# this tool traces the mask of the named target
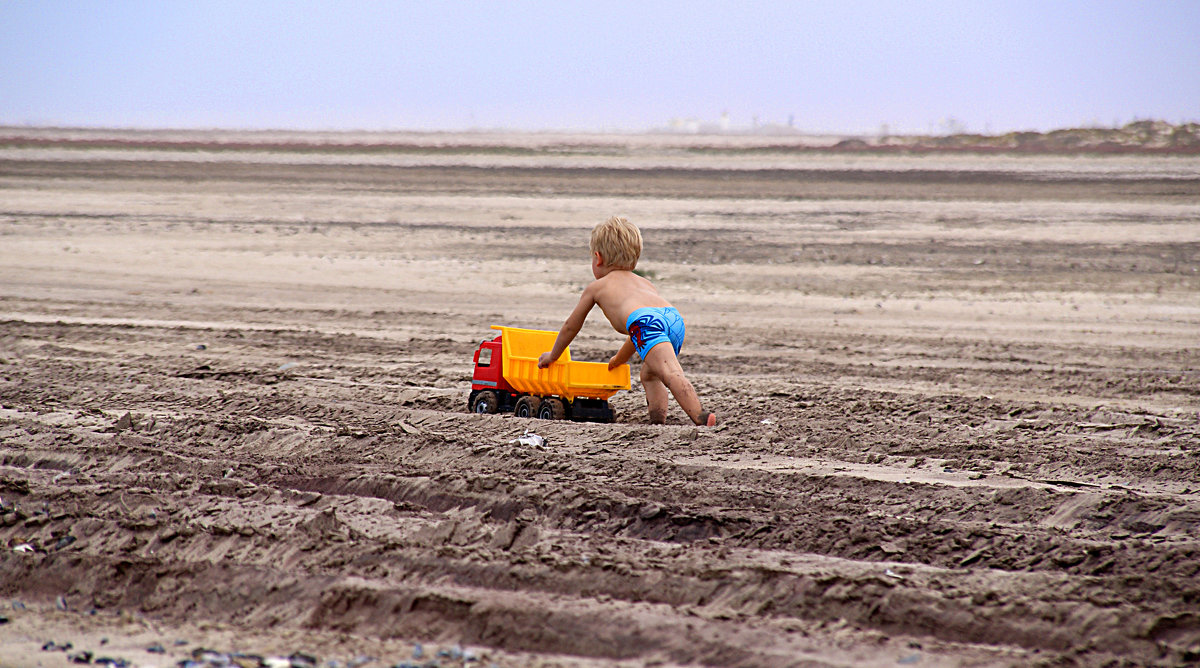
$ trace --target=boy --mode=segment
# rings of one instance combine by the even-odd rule
[[[540,355],[538,368],[546,368],[559,357],[578,333],[593,306],[598,305],[617,332],[630,336],[608,363],[610,370],[627,362],[636,350],[643,361],[640,376],[646,395],[650,419],[655,424],[665,424],[668,402],[667,389],[696,425],[716,426],[716,415],[704,411],[693,387],[684,375],[677,357],[685,337],[685,327],[679,312],[661,296],[648,280],[633,273],[642,248],[642,238],[637,227],[624,218],[615,216],[593,228],[590,241],[592,271],[596,280],[586,287],[577,305],[563,325],[551,350]]]

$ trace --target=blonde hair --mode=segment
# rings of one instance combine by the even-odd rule
[[[642,248],[642,239],[639,229],[624,217],[613,216],[604,222],[595,226],[591,232],[590,250],[599,254],[604,264],[617,268],[631,270],[636,267]]]

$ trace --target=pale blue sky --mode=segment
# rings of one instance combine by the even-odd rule
[[[816,132],[873,132],[886,122],[894,132],[925,132],[952,116],[974,131],[1053,128],[1154,117],[1176,122],[1200,119],[1200,0],[1155,1],[947,0],[880,2],[623,2],[445,2],[125,1],[0,0],[0,123],[99,126],[357,129],[649,129],[681,116],[714,121],[726,110],[734,126],[794,121],[798,129]]]

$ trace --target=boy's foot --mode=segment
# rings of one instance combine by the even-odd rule
[[[716,426],[717,420],[715,414],[708,412],[700,412],[698,424],[710,427]]]

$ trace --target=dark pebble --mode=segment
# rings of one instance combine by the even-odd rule
[[[161,644],[156,644],[147,648],[146,651],[152,653],[161,654],[165,654],[166,650]]]
[[[68,535],[61,538],[57,541],[55,545],[55,549],[58,550],[62,549],[74,543],[77,539],[73,536]]]
[[[8,617],[2,614],[0,614],[0,625],[9,623],[9,621],[10,621]]]
[[[73,662],[79,664],[91,664],[94,654],[90,651],[85,650],[70,656],[67,658]]]

